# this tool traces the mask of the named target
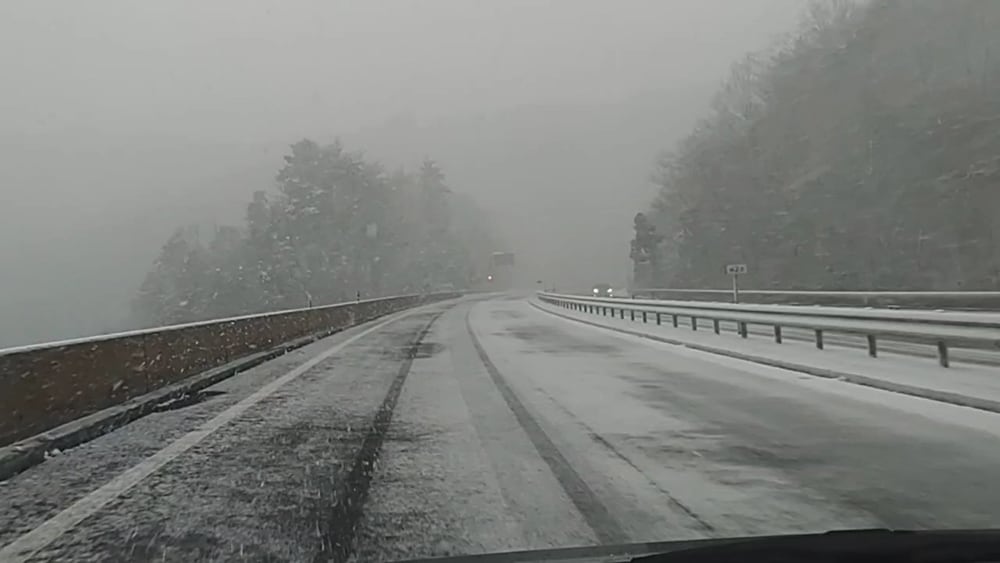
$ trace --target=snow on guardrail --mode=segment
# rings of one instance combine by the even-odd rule
[[[710,321],[715,332],[720,333],[720,322],[736,322],[741,337],[748,338],[748,325],[764,325],[773,327],[775,341],[781,343],[783,326],[814,330],[816,347],[822,349],[824,331],[860,335],[867,337],[869,355],[876,358],[878,338],[933,344],[937,346],[939,362],[944,368],[949,366],[948,347],[961,347],[1000,350],[1000,313],[908,310],[835,307],[746,304],[638,299],[597,298],[540,292],[538,298],[557,305],[593,314],[626,317],[661,324],[666,317],[677,327],[681,318],[688,319],[694,331],[699,328],[699,320]]]
[[[1000,291],[827,291],[805,290],[752,290],[740,289],[740,302],[768,304],[889,307],[931,309],[1000,310]],[[732,300],[732,291],[720,289],[686,289],[641,288],[632,290],[630,294],[640,297],[671,300],[716,301],[728,302]]]

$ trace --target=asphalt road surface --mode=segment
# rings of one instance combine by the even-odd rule
[[[493,298],[432,305],[340,333],[224,381],[193,401],[177,404],[50,459],[0,485],[0,561],[354,561],[374,561],[535,548],[866,527],[924,528],[1000,526],[1000,415],[755,365],[590,327],[540,311],[522,298]]]

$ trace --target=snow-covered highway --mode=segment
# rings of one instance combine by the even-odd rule
[[[421,307],[348,329],[237,375],[204,391],[197,402],[176,404],[58,455],[0,484],[0,561],[87,560],[251,561],[386,560],[549,547],[867,527],[923,528],[1000,526],[1000,488],[993,486],[1000,464],[1000,414],[792,372],[658,342],[557,316],[524,297],[471,297]]]

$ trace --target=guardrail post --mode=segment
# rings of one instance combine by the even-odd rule
[[[647,313],[646,311],[642,311],[642,321],[643,323],[647,323]]]
[[[603,316],[607,316],[608,314],[608,308],[603,306],[601,306],[602,314]]]
[[[691,327],[693,331],[697,331],[697,317],[693,316],[691,316]]]
[[[631,321],[635,321],[635,311],[632,309],[630,309],[630,319]]]
[[[625,311],[626,310],[622,309],[620,311],[620,317],[623,321],[625,317]]]
[[[877,357],[877,341],[875,335],[867,335],[868,351],[869,356],[873,358]]]
[[[816,348],[821,350],[824,349],[823,331],[819,329],[815,329],[815,342]]]
[[[720,323],[719,319],[713,319],[713,328],[714,332],[716,335],[720,334]]]
[[[947,344],[945,341],[938,341],[937,346],[938,352],[939,364],[943,367],[949,367],[950,364],[949,359],[949,352]]]
[[[678,327],[678,315],[674,314],[673,316],[672,314],[673,327],[676,328]]]
[[[781,326],[775,324],[774,329],[774,334],[775,342],[780,344],[781,342],[782,344],[782,330]]]
[[[748,332],[747,323],[741,320],[738,324],[738,328],[740,336],[745,339],[748,337]]]
[[[656,315],[656,323],[658,326],[662,324],[661,313],[657,312]]]

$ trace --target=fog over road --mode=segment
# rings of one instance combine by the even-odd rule
[[[190,404],[177,404],[54,457],[0,484],[0,560],[249,560],[254,561],[379,560],[550,547],[868,527],[981,527],[995,520],[1000,491],[991,486],[1000,463],[1000,417],[995,414],[765,367],[646,340],[552,316],[522,297],[483,296],[427,306],[344,331],[226,380]]]

